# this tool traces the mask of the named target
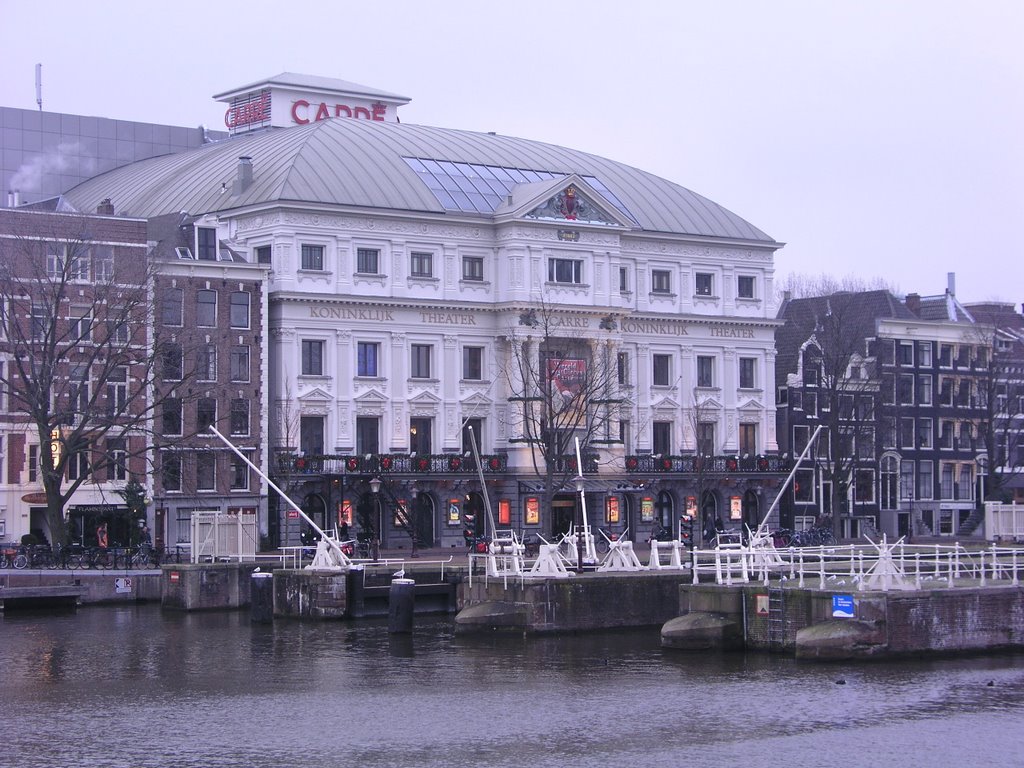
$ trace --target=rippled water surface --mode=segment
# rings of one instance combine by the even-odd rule
[[[385,624],[301,623],[250,624],[247,613],[182,614],[141,607],[90,607],[66,615],[10,614],[0,620],[0,766],[318,767],[323,766],[780,766],[1019,766],[1024,764],[1024,655],[849,665],[817,665],[769,655],[681,654],[660,649],[657,630],[551,638],[455,638],[449,619],[417,619],[413,637],[390,637]]]

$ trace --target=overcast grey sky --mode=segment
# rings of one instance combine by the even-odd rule
[[[948,272],[956,272],[960,299],[1024,302],[1024,268],[1018,227],[1024,211],[1024,3],[1017,0],[849,0],[702,1],[592,0],[586,3],[390,2],[245,2],[88,2],[0,0],[4,37],[0,105],[35,109],[34,66],[42,62],[44,110],[161,123],[223,127],[224,108],[211,95],[284,71],[341,78],[410,96],[413,102],[399,110],[403,122],[503,133],[578,148],[647,169],[713,199],[786,244],[776,257],[776,271],[884,279],[902,292],[941,293]]]

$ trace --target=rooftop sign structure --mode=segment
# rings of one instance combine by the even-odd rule
[[[214,95],[215,99],[228,105],[225,115],[225,124],[232,136],[270,127],[290,127],[337,117],[345,117],[385,122],[399,122],[397,108],[409,102],[410,98],[342,80],[291,73],[282,74]]]

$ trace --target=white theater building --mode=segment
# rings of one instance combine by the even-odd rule
[[[473,473],[435,471],[441,460],[466,456],[465,424],[474,426],[482,455],[499,457],[488,492],[505,525],[548,534],[561,525],[550,510],[526,514],[537,489],[510,380],[510,339],[529,339],[523,312],[540,308],[557,333],[605,351],[617,362],[622,406],[610,441],[597,447],[602,459],[592,481],[591,523],[643,537],[656,515],[668,523],[684,508],[694,487],[687,463],[653,464],[654,458],[687,457],[702,439],[717,456],[737,458],[705,485],[701,506],[726,517],[765,512],[770,488],[781,477],[777,461],[770,472],[745,472],[754,457],[776,454],[773,255],[780,244],[730,211],[680,186],[623,164],[571,149],[512,137],[400,123],[396,113],[407,98],[331,79],[283,75],[222,94],[232,138],[182,153],[145,160],[91,179],[66,195],[82,211],[110,197],[119,213],[143,218],[186,210],[235,252],[268,264],[267,406],[272,450],[290,449],[299,458],[273,467],[309,510],[329,523],[368,502],[369,484],[388,456],[385,491],[375,494],[379,538],[399,546],[403,539],[387,511],[390,500],[414,505],[422,543],[447,546],[462,542],[457,506],[480,490]],[[295,538],[283,510],[268,525],[280,540]],[[430,456],[430,467],[407,462]]]

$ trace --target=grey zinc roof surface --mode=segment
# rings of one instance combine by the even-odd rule
[[[669,181],[621,163],[576,150],[525,139],[451,129],[348,119],[331,119],[292,128],[276,129],[220,141],[197,149],[140,161],[95,177],[71,189],[66,196],[78,210],[93,210],[104,198],[110,198],[119,214],[146,218],[184,210],[194,215],[282,201],[445,214],[445,209],[402,158],[411,157],[595,176],[619,198],[645,231],[743,240],[778,245],[765,233],[713,201]],[[253,158],[253,184],[238,196],[232,190],[240,155]]]
[[[409,102],[411,98],[349,81],[332,78],[288,72],[284,72],[277,75],[234,88],[215,95],[213,99],[219,99],[246,92],[259,87],[274,85],[281,85],[323,91],[335,94],[344,94],[361,95],[371,98],[375,97],[398,101]]]

